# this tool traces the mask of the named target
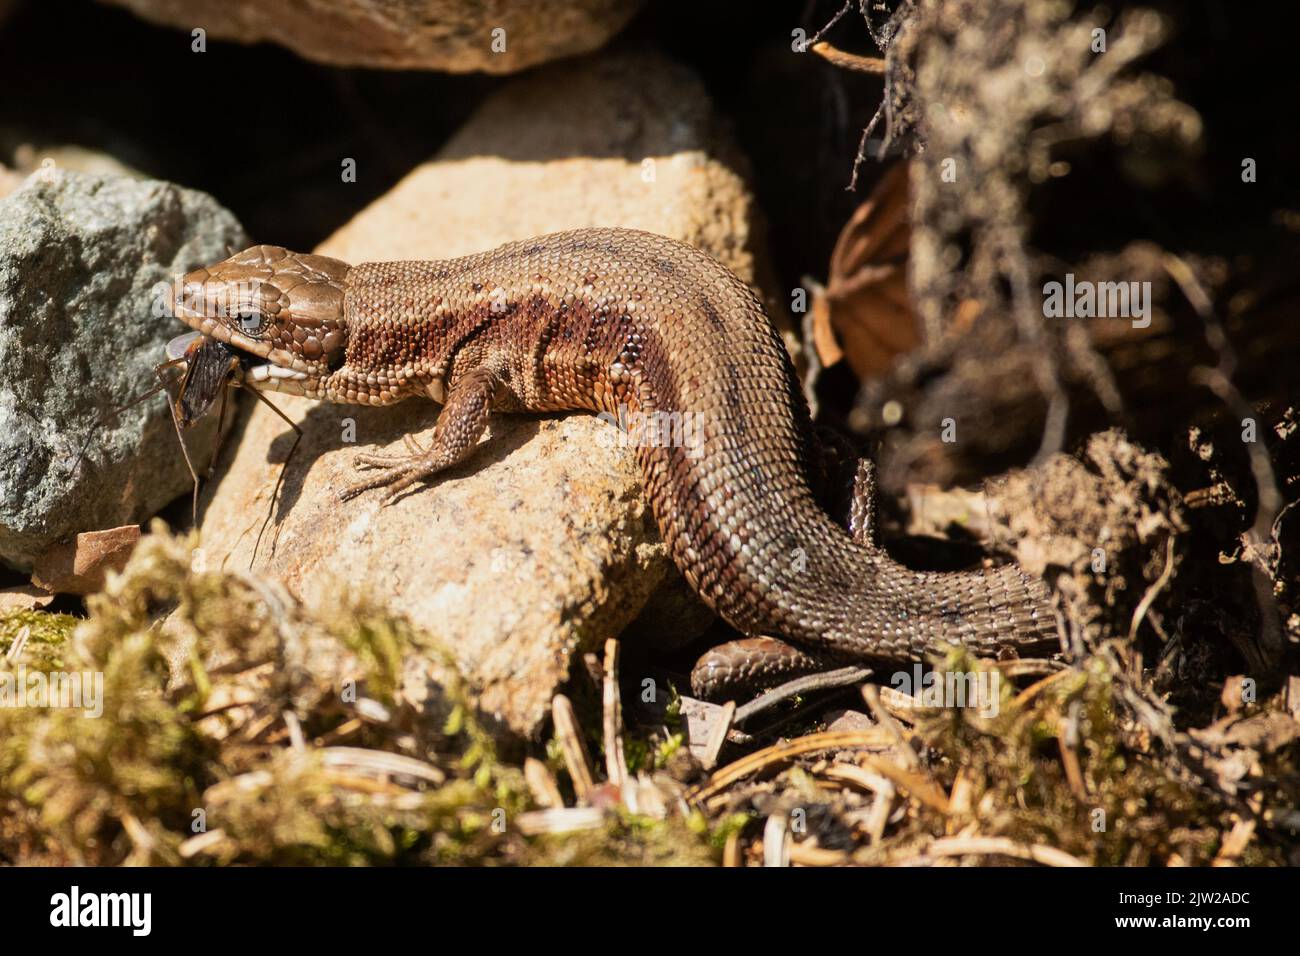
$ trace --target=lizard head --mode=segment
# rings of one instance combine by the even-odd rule
[[[214,265],[187,273],[171,291],[173,314],[197,332],[225,344],[237,354],[243,366],[242,381],[256,389],[281,391],[313,398],[331,398],[329,379],[346,361],[347,331],[344,315],[344,281],[351,265],[325,256],[297,254],[276,246],[257,245]]]

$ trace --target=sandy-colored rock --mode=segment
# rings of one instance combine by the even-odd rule
[[[689,69],[653,55],[624,55],[593,58],[553,68],[512,84],[488,101],[431,161],[416,168],[375,204],[324,242],[318,251],[348,260],[448,257],[472,253],[515,239],[584,226],[622,226],[673,236],[705,249],[747,281],[756,277],[755,207],[741,174],[743,161],[721,127],[705,89]]]
[[[264,0],[108,0],[144,18],[186,30],[205,29],[209,38],[251,43],[270,41],[285,46],[305,58],[335,65],[398,69],[426,69],[453,72],[513,73],[557,58],[595,51],[628,22],[641,6],[640,0],[297,0],[293,3],[277,3]]]
[[[55,597],[39,588],[27,585],[23,585],[4,589],[0,589],[0,616],[12,611],[41,609],[49,605]]]
[[[616,432],[592,416],[496,417],[479,453],[435,483],[381,510],[378,491],[342,505],[335,492],[359,479],[351,463],[360,449],[401,452],[401,435],[430,430],[438,407],[423,399],[379,409],[319,405],[277,396],[273,399],[305,432],[286,474],[285,492],[253,564],[256,573],[279,576],[309,604],[351,587],[406,615],[453,648],[485,711],[521,735],[536,734],[576,652],[622,632],[661,585],[680,580],[658,541],[631,452],[612,445]],[[713,157],[731,152],[718,135],[702,88],[690,74],[660,60],[634,56],[565,67],[509,87],[477,114],[440,156],[423,165],[321,246],[320,251],[354,261],[455,256],[541,233],[579,226],[626,225],[695,241],[747,277],[753,273],[752,201],[737,173]],[[204,560],[243,570],[247,567],[293,432],[261,405],[253,410],[239,449],[202,516]],[[682,613],[659,630],[699,628],[700,616]],[[644,159],[653,159],[654,181],[642,178]]]

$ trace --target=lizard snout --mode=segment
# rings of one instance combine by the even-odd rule
[[[187,273],[173,291],[174,315],[197,331],[268,364],[251,368],[251,380],[288,391],[308,387],[344,364],[348,336],[344,315],[344,286],[349,264],[324,256],[297,254],[276,246],[254,246],[219,263]]]

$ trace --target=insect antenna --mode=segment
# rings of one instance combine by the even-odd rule
[[[168,405],[177,438],[183,457],[192,479],[192,526],[197,527],[197,510],[199,494],[199,479],[190,457],[179,416],[178,409],[193,367],[192,363],[187,365],[175,399],[171,399],[170,391]],[[165,369],[185,361],[183,357],[155,366],[155,373],[160,381],[160,388],[165,390],[169,383],[162,374]]]
[[[160,392],[166,390],[166,381],[162,379],[161,373],[163,369],[179,364],[180,360],[173,360],[155,367],[154,372],[160,377],[160,384],[122,405],[111,410],[91,424],[85,441],[81,447],[71,468],[70,473],[76,472],[84,459],[90,445],[99,429],[113,420],[122,413],[142,403]]]

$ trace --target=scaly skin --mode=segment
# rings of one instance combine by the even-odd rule
[[[358,464],[379,471],[343,496],[386,485],[390,497],[466,457],[481,437],[491,411],[582,410],[660,416],[655,420],[689,424],[676,442],[640,441],[637,452],[650,505],[676,565],[705,602],[744,634],[777,636],[817,656],[885,665],[917,660],[953,642],[994,658],[1048,652],[1058,645],[1047,590],[1042,581],[1013,566],[972,573],[917,572],[900,565],[869,543],[855,542],[816,505],[808,481],[812,440],[809,417],[785,348],[752,291],[726,268],[692,246],[648,233],[617,229],[584,229],[515,243],[451,261],[358,264],[261,245],[184,278],[175,314],[192,327],[268,364],[245,371],[244,384],[327,401],[382,405],[420,394],[445,403],[428,451],[412,456],[359,455]],[[699,683],[715,690],[728,675],[722,665]],[[736,664],[738,669],[764,670],[756,658]],[[774,653],[773,673],[791,662]]]

